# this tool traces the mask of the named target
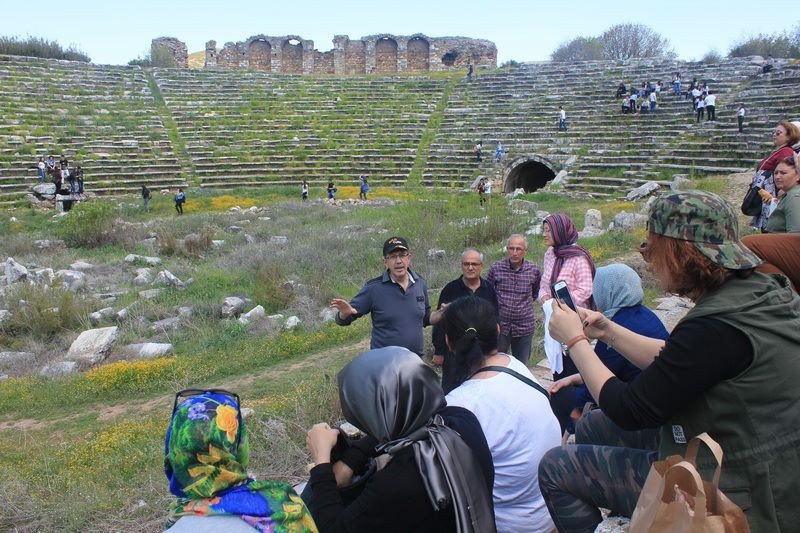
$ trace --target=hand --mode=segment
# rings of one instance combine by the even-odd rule
[[[772,201],[773,197],[769,192],[764,189],[758,189],[758,194],[761,198],[763,202],[768,202]]]
[[[327,463],[330,463],[331,451],[336,444],[339,436],[339,431],[330,427],[327,423],[317,423],[307,432],[306,443],[315,465]]]
[[[337,309],[340,319],[346,319],[353,315],[357,314],[357,310],[346,300],[337,298],[331,299],[330,307]]]
[[[549,391],[550,395],[554,395],[556,393],[560,390],[567,387],[579,385],[582,383],[582,380],[579,373],[573,375],[559,379],[550,386]]]
[[[444,356],[442,355],[433,355],[431,362],[433,366],[442,366],[444,362]]]
[[[354,472],[349,466],[342,461],[338,461],[332,465],[333,471],[338,487],[342,488],[348,486],[352,483]]]
[[[612,326],[612,322],[600,312],[594,311],[579,307],[579,313],[582,320],[584,334],[593,339],[603,339],[608,333],[609,335]]]
[[[583,334],[583,326],[580,316],[565,304],[554,298],[552,309],[552,314],[549,323],[549,332],[551,337],[558,342],[565,343],[576,336]]]
[[[444,317],[445,310],[449,306],[449,302],[441,304],[439,309],[431,313],[429,320],[431,325],[435,325],[439,323]]]

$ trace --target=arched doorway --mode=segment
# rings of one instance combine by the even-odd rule
[[[407,69],[411,72],[420,72],[429,70],[429,53],[430,49],[428,41],[420,37],[414,37],[408,41],[407,50]]]
[[[270,71],[271,67],[271,47],[270,43],[263,39],[251,41],[248,47],[248,58],[249,68],[253,70],[266,71]]]
[[[535,191],[542,188],[556,176],[555,166],[553,162],[541,156],[524,156],[516,159],[509,163],[504,172],[503,183],[503,191],[509,193],[521,187],[526,193]]]
[[[303,50],[302,43],[297,39],[291,38],[283,42],[281,53],[281,71],[284,73],[288,73],[303,74]]]
[[[376,67],[375,71],[379,73],[393,73],[397,72],[397,52],[398,46],[395,40],[387,37],[383,37],[377,41],[375,48],[376,60]]]

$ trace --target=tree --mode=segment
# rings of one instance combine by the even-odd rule
[[[599,60],[604,58],[603,53],[603,47],[598,37],[576,37],[569,41],[563,43],[550,55],[553,61],[565,62],[576,61]]]
[[[613,26],[604,32],[599,38],[603,51],[604,59],[623,59],[646,57],[674,57],[675,55],[668,40],[650,28],[641,24],[626,23]]]
[[[760,34],[753,36],[747,38],[734,44],[729,51],[729,57],[744,57],[757,55],[764,57],[771,55],[775,57],[794,58],[800,57],[800,25],[793,35],[787,33],[779,34]]]

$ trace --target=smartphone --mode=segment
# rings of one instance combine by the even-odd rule
[[[568,306],[574,311],[577,312],[577,308],[573,300],[569,291],[567,283],[562,280],[560,280],[555,283],[551,285],[551,291],[554,298],[564,303]]]

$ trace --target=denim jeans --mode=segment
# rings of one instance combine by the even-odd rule
[[[510,348],[510,354],[512,355],[523,363],[527,365],[529,358],[530,360],[533,333],[519,337],[509,337],[511,336],[501,334],[498,338],[498,351],[505,353],[509,353],[509,346]]]

